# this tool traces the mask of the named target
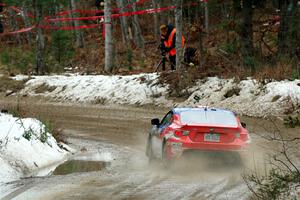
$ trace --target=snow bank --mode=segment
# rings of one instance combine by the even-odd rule
[[[59,162],[64,160],[68,154],[67,152],[59,147],[56,141],[51,134],[47,132],[45,126],[39,121],[35,119],[29,118],[24,119],[16,118],[11,115],[5,114],[0,114],[0,164],[1,168],[0,173],[0,182],[5,182],[16,179],[20,177],[31,173],[56,162]]]
[[[298,109],[300,105],[300,91],[299,80],[291,81],[270,82],[270,83],[264,85],[252,79],[244,80],[240,82],[236,82],[232,79],[221,79],[214,77],[213,78],[209,78],[204,82],[203,80],[198,82],[196,86],[190,89],[191,94],[187,101],[184,102],[184,105],[206,105],[214,107],[218,107],[227,108],[235,111],[238,113],[250,116],[261,117],[272,115],[280,115],[286,113],[290,113]]]
[[[125,76],[106,76],[102,75],[96,76],[78,76],[74,75],[68,76],[37,76],[33,79],[27,82],[25,90],[22,92],[31,95],[39,95],[37,91],[44,87],[44,91],[42,92],[44,96],[63,101],[80,102],[85,102],[99,104],[107,103],[128,104],[148,104],[153,103],[155,104],[167,102],[165,98],[168,89],[158,84],[157,74],[140,74],[139,75]],[[49,88],[45,88],[46,85]]]
[[[60,101],[101,104],[113,103],[120,104],[139,104],[137,105],[151,104],[160,105],[166,107],[174,106],[175,102],[167,99],[168,93],[168,86],[159,84],[158,79],[158,75],[153,73],[151,74],[143,74],[127,76],[81,76],[77,75],[61,76],[36,76],[27,82],[25,88],[21,93],[34,96],[40,95]],[[204,80],[200,80],[195,86],[189,89],[191,96],[185,101],[179,105],[184,106],[206,105],[214,107],[220,107],[230,109],[244,115],[260,117],[270,115],[280,115],[284,113],[289,113],[300,108],[300,93],[299,80],[291,81],[270,82],[264,85],[252,79],[244,80],[240,82],[235,82],[234,79],[220,79],[216,77],[212,77]],[[23,75],[15,78],[18,79],[24,79]]]

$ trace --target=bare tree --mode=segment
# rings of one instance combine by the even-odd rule
[[[241,43],[242,49],[241,47],[243,57],[244,59],[244,63],[247,64],[246,61],[250,59],[254,56],[253,36],[253,20],[252,22],[253,14],[253,7],[252,9],[253,4],[253,0],[246,0],[248,1],[243,1],[242,14],[243,22],[240,35],[241,39]]]
[[[23,2],[22,7],[22,11],[21,15],[24,21],[25,27],[30,27],[31,25],[29,20],[28,15],[27,9],[26,2]],[[26,33],[28,42],[30,45],[32,42],[32,33],[30,32],[28,32]]]
[[[82,31],[78,30],[75,30],[76,40],[76,46],[80,48],[83,48],[84,46],[84,40]],[[70,0],[71,10],[76,10],[76,5],[74,0]],[[73,26],[77,27],[78,25],[79,27],[79,21],[75,20],[73,22]],[[70,14],[73,15],[70,17],[74,17],[74,14]]]
[[[158,35],[160,35],[159,30],[159,15],[156,13],[153,14],[154,18],[154,30],[155,36],[159,41],[160,36]],[[156,9],[158,7],[157,4],[157,0],[152,0],[152,4],[154,9]]]
[[[266,141],[271,142],[277,146],[277,151],[273,154],[269,155],[270,158],[269,163],[269,170],[265,171],[265,174],[261,175],[257,170],[253,172],[249,173],[244,173],[243,178],[249,189],[255,196],[255,199],[259,199],[263,200],[268,199],[287,199],[286,197],[291,195],[291,189],[296,185],[295,189],[299,186],[300,174],[300,170],[298,164],[296,160],[295,152],[297,152],[299,146],[300,138],[287,135],[285,136],[282,134],[278,126],[278,122],[270,119],[272,123],[271,127],[262,127],[265,131],[270,133],[266,134],[258,135],[259,136]]]
[[[128,25],[127,17],[124,16],[120,17],[120,19],[121,27],[123,43],[126,45],[128,45],[130,42],[129,30]],[[125,8],[125,4],[124,1],[126,0],[120,0],[116,1],[119,8],[121,12],[122,13],[126,12]]]
[[[15,31],[19,29],[18,24],[15,17],[15,12],[11,9],[9,9],[8,12],[10,17],[9,18],[9,23],[10,25],[13,29]],[[16,39],[18,44],[21,45],[21,41],[20,34],[16,34]]]
[[[132,24],[133,22],[134,32],[135,33],[134,36],[137,47],[141,49],[142,56],[144,57],[145,55],[145,46],[144,42],[145,44],[144,38],[142,34],[142,32],[139,21],[138,15],[134,15],[133,17]],[[136,12],[137,10],[136,3],[135,5],[136,1],[137,0],[134,0],[132,1],[133,5],[133,11]]]
[[[111,15],[112,13],[111,8],[111,4],[112,6],[111,0],[105,0],[104,7],[104,19],[105,27],[104,25],[105,31],[105,71],[108,72],[112,72],[114,66],[113,57],[113,47],[112,22]]]
[[[44,74],[45,62],[44,57],[45,45],[45,41],[43,33],[43,31],[40,27],[43,17],[43,7],[41,2],[33,0],[34,1],[35,11],[36,21],[37,27],[36,46],[36,73],[40,75]]]
[[[204,0],[204,4],[205,14],[205,30],[208,34],[209,30],[209,13],[208,4],[208,0]]]
[[[176,9],[175,10],[175,15],[176,33],[176,68],[177,70],[181,70],[182,68],[183,55],[182,36],[182,0],[175,0]]]

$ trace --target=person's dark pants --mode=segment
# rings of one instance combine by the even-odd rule
[[[171,66],[171,69],[174,70],[176,69],[176,55],[172,56],[170,54],[169,58]]]
[[[4,28],[1,21],[0,22],[0,33],[3,33],[4,32]]]
[[[166,59],[165,55],[162,59],[162,70],[165,71],[166,69]]]

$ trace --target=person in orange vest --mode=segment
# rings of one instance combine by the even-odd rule
[[[168,53],[170,64],[171,62],[171,69],[174,70],[176,69],[176,29],[174,26],[170,25],[161,25],[160,27],[161,39],[161,43],[160,47],[163,55],[164,52],[164,54]],[[185,39],[183,35],[182,37],[182,46],[186,45],[185,44]],[[162,69],[165,70],[165,61],[164,59]]]

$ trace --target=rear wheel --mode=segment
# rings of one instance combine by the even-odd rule
[[[236,152],[233,153],[233,158],[234,162],[233,163],[237,166],[242,166],[243,165],[240,153]]]
[[[169,168],[173,166],[174,164],[174,160],[172,158],[171,146],[166,143],[168,142],[164,142],[163,144],[162,153],[162,162],[165,168]]]
[[[149,164],[153,163],[153,162],[155,159],[153,154],[152,145],[151,138],[150,133],[147,141],[147,145],[146,154],[148,156],[148,160]]]
[[[230,152],[232,153],[228,154],[227,159],[227,165],[234,167],[240,167],[244,164],[242,162],[241,155],[237,152]]]

